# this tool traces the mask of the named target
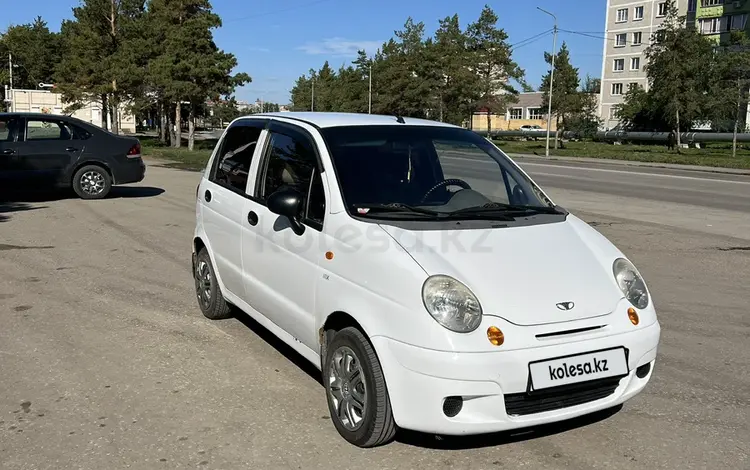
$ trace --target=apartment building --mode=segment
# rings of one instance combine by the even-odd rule
[[[714,42],[719,43],[726,41],[730,36],[732,31],[748,31],[750,10],[750,0],[690,0],[688,10],[694,13],[693,21],[701,33]],[[688,21],[692,20],[689,16]]]
[[[648,90],[648,81],[644,67],[646,63],[645,51],[650,43],[652,36],[658,29],[666,16],[667,2],[663,0],[607,0],[605,26],[605,35],[602,68],[602,86],[600,96],[599,114],[605,129],[618,128],[619,122],[615,114],[615,106],[621,103],[628,88],[637,84]],[[680,16],[687,16],[689,22],[694,16],[697,2],[712,3],[724,0],[677,0],[676,3]],[[748,0],[741,0],[750,3]]]

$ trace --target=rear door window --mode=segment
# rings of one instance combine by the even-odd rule
[[[245,193],[253,154],[255,150],[263,128],[263,123],[259,121],[258,126],[248,125],[240,125],[229,129],[222,142],[209,178],[213,182],[236,192]]]
[[[74,138],[75,134],[72,128],[67,124],[61,121],[52,119],[27,119],[26,136],[26,141],[41,141],[70,140]]]

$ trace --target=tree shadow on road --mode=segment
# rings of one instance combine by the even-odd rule
[[[17,212],[21,212],[45,208],[48,206],[37,206],[29,204],[25,202],[6,201],[0,196],[0,223],[9,221],[12,217],[11,214]]]
[[[622,404],[614,407],[587,415],[565,421],[522,429],[495,433],[464,436],[440,436],[412,431],[400,430],[395,437],[397,441],[407,445],[439,450],[464,450],[500,446],[508,444],[536,439],[562,433],[597,423],[613,416],[622,409]]]

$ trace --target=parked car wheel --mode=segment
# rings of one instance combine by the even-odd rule
[[[224,298],[214,272],[209,255],[205,248],[198,253],[194,273],[196,293],[200,309],[205,317],[214,320],[230,318],[232,314],[231,308]]]
[[[112,183],[112,179],[108,173],[103,167],[95,165],[87,165],[78,170],[73,177],[73,189],[78,196],[83,199],[101,199],[107,196],[111,189]]]
[[[362,332],[355,328],[349,327],[336,332],[327,348],[324,370],[324,381],[329,409],[333,423],[341,436],[354,445],[365,448],[383,445],[392,440],[396,432],[396,426],[381,365],[369,341]]]

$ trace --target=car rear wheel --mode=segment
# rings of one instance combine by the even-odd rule
[[[194,275],[197,299],[201,310],[205,317],[214,320],[230,318],[232,314],[231,308],[224,298],[214,272],[210,258],[205,248],[202,248],[197,256]]]
[[[83,199],[101,199],[107,196],[110,191],[112,184],[112,180],[108,173],[104,168],[94,165],[87,165],[78,170],[73,177],[73,189],[78,196]]]
[[[336,332],[326,350],[326,358],[324,364],[324,382],[330,414],[335,427],[341,436],[354,445],[365,448],[383,445],[392,440],[396,432],[396,426],[382,369],[376,354],[369,341],[362,332],[355,328],[349,327]]]

